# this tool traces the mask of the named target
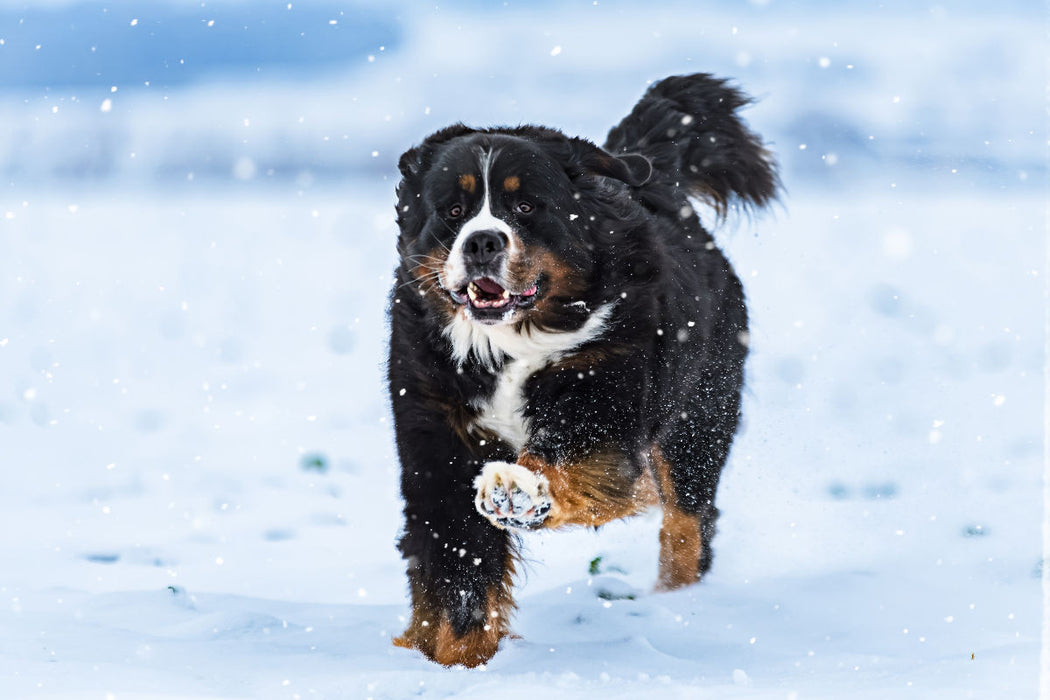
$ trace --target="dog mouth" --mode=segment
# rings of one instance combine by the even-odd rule
[[[538,290],[535,282],[521,292],[512,292],[496,281],[488,277],[482,277],[474,280],[458,290],[449,292],[453,300],[458,304],[467,305],[472,311],[504,311],[529,305],[535,300]]]

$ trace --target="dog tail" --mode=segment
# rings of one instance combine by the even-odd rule
[[[752,101],[749,97],[726,81],[704,73],[669,77],[652,85],[626,118],[610,131],[604,147],[612,154],[639,153],[650,159],[654,169],[653,180],[673,183],[712,206],[723,217],[734,197],[746,208],[761,208],[775,198],[780,183],[774,158],[758,136],[737,116],[736,111]]]

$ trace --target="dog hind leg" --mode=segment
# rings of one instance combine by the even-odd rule
[[[734,387],[713,398],[709,387],[705,395],[698,397],[652,450],[652,462],[664,509],[664,515],[661,534],[659,589],[673,589],[696,582],[710,569],[713,557],[712,544],[719,512],[715,505],[715,497],[720,474],[727,460],[731,443],[739,420],[740,391]]]

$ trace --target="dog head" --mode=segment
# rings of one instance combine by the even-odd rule
[[[527,324],[549,330],[572,330],[586,320],[587,304],[592,301],[602,236],[597,232],[606,216],[593,213],[598,198],[609,205],[630,186],[642,186],[652,173],[648,159],[637,155],[613,156],[589,142],[541,127],[477,130],[458,125],[438,132],[401,157],[399,165],[403,178],[398,188],[398,216],[403,284],[414,287],[447,324],[456,319],[477,327]]]

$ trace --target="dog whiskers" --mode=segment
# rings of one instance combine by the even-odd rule
[[[431,282],[440,278],[441,271],[437,270],[418,277],[413,276],[407,281],[397,286],[397,290],[401,288],[418,282],[421,288],[426,283]],[[417,266],[413,271],[418,269],[423,266]]]

